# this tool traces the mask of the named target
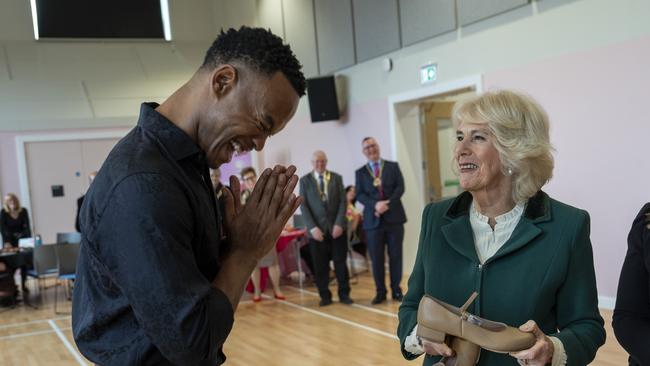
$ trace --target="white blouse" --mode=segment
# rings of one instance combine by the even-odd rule
[[[525,209],[525,203],[518,203],[512,210],[494,218],[496,222],[494,229],[488,223],[489,218],[478,211],[472,201],[469,216],[473,234],[476,252],[481,264],[483,264],[490,258],[508,241],[521,218]],[[561,366],[566,365],[567,359],[566,352],[561,341],[555,337],[549,337],[553,343],[554,349],[554,353],[551,366]],[[416,337],[417,325],[416,325],[405,341],[405,350],[417,356],[425,352]]]
[[[510,238],[524,211],[525,203],[519,203],[510,211],[495,218],[496,224],[493,230],[488,221],[488,217],[479,213],[473,201],[470,208],[470,223],[472,228],[476,251],[481,264],[483,264],[499,250],[506,242]]]

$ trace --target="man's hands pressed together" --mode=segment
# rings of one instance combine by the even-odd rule
[[[239,180],[234,176],[230,178],[230,190],[226,192],[225,217],[225,228],[230,246],[230,252],[223,261],[221,270],[213,282],[213,286],[223,291],[229,298],[235,309],[245,285],[252,271],[260,258],[272,250],[287,221],[301,204],[302,198],[293,193],[298,180],[295,166],[287,167],[276,165],[273,170],[267,168],[261,174],[246,205],[241,205]]]

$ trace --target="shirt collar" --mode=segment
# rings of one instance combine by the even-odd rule
[[[185,158],[196,154],[205,155],[196,143],[181,129],[168,119],[155,110],[159,105],[156,103],[142,103],[138,122],[138,126],[157,138],[169,153],[177,160],[181,160]]]
[[[381,164],[382,160],[380,157],[377,161],[374,161],[370,160],[369,159],[368,164],[371,168],[374,167],[374,164]]]
[[[513,222],[518,222],[525,209],[525,202],[520,202],[515,205],[511,210],[501,215],[495,217],[496,224],[507,224]],[[470,208],[470,217],[479,222],[483,222],[487,223],[489,219],[488,217],[480,213],[476,208],[474,201],[472,201]]]
[[[313,174],[315,179],[317,180],[319,179],[319,175],[322,175],[315,170],[313,170]],[[322,173],[323,178],[324,180],[327,173],[327,170]]]

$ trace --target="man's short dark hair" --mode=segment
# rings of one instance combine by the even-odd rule
[[[363,137],[362,144],[371,139],[373,139],[373,137],[365,137],[364,139]]]
[[[201,67],[207,69],[213,69],[221,65],[235,61],[240,62],[265,75],[270,76],[278,71],[283,73],[299,96],[305,95],[306,81],[301,70],[302,66],[288,45],[283,44],[283,40],[266,29],[243,26],[238,30],[231,28],[220,33],[207,52]]]
[[[254,168],[249,166],[250,167],[246,167],[241,170],[240,175],[243,180],[244,176],[250,173],[251,173],[256,176],[257,176],[256,172]]]

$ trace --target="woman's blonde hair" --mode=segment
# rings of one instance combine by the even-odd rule
[[[9,193],[5,195],[3,202],[3,209],[7,212],[11,212],[7,203],[10,199],[15,201],[16,203],[16,212],[20,212],[22,208],[21,207],[20,202],[16,195],[12,193]]]
[[[494,145],[499,154],[502,166],[502,170],[505,175],[512,175],[513,183],[513,198],[515,202],[524,202],[537,193],[551,178],[554,165],[552,153],[553,148],[549,139],[549,124],[547,115],[540,105],[529,96],[508,90],[488,92],[457,103],[454,107],[452,114],[453,123],[456,129],[462,123],[469,123],[486,124],[494,138]]]

